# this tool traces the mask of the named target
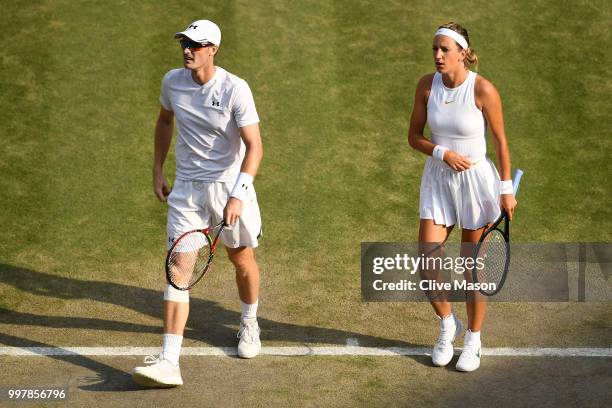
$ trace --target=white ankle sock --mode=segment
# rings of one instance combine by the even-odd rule
[[[165,333],[163,336],[163,346],[162,348],[163,358],[175,365],[178,365],[181,347],[183,336],[175,334]]]
[[[478,344],[481,342],[480,339],[480,331],[476,332],[472,332],[471,330],[467,330],[464,341],[465,344]]]
[[[257,311],[258,305],[258,299],[255,303],[251,304],[244,303],[243,301],[240,301],[241,311],[241,319],[249,319],[256,318]]]
[[[441,318],[439,317],[441,321],[441,327],[445,329],[449,329],[456,326],[455,315],[452,313],[447,316]]]

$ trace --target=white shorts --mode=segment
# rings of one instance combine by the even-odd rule
[[[462,228],[476,230],[497,219],[501,215],[499,185],[500,179],[496,168],[488,158],[484,158],[479,161],[470,169],[459,172],[452,169],[446,163],[429,157],[426,162],[421,182],[419,211],[421,219],[432,219],[435,224],[449,226],[457,224]]]
[[[173,242],[182,234],[193,229],[201,229],[220,223],[223,218],[223,212],[234,184],[230,182],[208,182],[180,180],[176,179],[168,199],[167,248],[171,247]],[[234,225],[225,227],[220,238],[224,245],[231,248],[236,248],[244,246],[254,248],[258,246],[258,239],[262,234],[262,223],[255,191],[251,188],[249,196],[244,204],[242,214]]]

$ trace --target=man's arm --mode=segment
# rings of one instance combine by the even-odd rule
[[[259,167],[263,154],[263,148],[258,124],[252,124],[244,127],[240,128],[240,135],[246,147],[245,154],[241,167],[241,173],[245,173],[254,178]],[[239,199],[235,197],[230,197],[224,211],[224,220],[228,225],[232,225],[236,222],[242,211],[243,207],[243,202]]]
[[[154,192],[160,201],[166,201],[170,191],[168,184],[163,174],[163,165],[170,147],[173,131],[174,113],[161,107],[156,125],[154,139],[154,151],[153,174],[153,186]]]
[[[241,167],[241,172],[247,173],[254,177],[255,177],[263,155],[263,148],[258,124],[253,124],[240,128],[240,135],[246,147],[245,155]]]

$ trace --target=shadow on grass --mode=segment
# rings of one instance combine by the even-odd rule
[[[154,290],[109,282],[84,280],[62,277],[5,264],[0,264],[0,282],[36,295],[67,300],[87,299],[131,309],[143,314],[161,318],[162,312],[162,292]],[[356,339],[361,346],[376,346],[415,347],[414,344],[335,329],[291,324],[258,317],[259,323],[262,329],[262,340],[301,343],[317,343],[345,345],[348,338]],[[190,301],[190,317],[184,334],[186,338],[201,341],[215,347],[231,347],[236,345],[236,329],[240,316],[239,312],[226,309],[214,302],[192,297]],[[0,323],[57,328],[101,330],[107,332],[162,333],[161,326],[145,325],[100,318],[72,316],[47,316],[14,311],[0,308]],[[110,382],[117,386],[113,390],[130,389],[121,379],[129,375],[111,367],[82,356],[51,356],[57,359],[86,367],[98,372],[103,384]],[[16,347],[52,347],[41,343],[1,333],[0,343]],[[109,308],[108,317],[117,318],[117,310]],[[415,358],[417,362],[427,365],[425,361]],[[99,390],[107,389],[107,385],[101,385]]]

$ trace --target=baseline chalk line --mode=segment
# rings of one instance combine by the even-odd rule
[[[275,356],[427,356],[431,355],[431,347],[367,347],[347,345],[348,346],[294,346],[262,347],[260,355]],[[157,354],[161,351],[161,347],[0,347],[0,356],[143,356]],[[612,357],[612,348],[523,348],[502,347],[498,348],[482,348],[482,354],[488,356],[556,357]],[[235,347],[182,347],[181,356],[236,356],[237,352]],[[455,355],[460,352],[462,348],[455,348]]]

